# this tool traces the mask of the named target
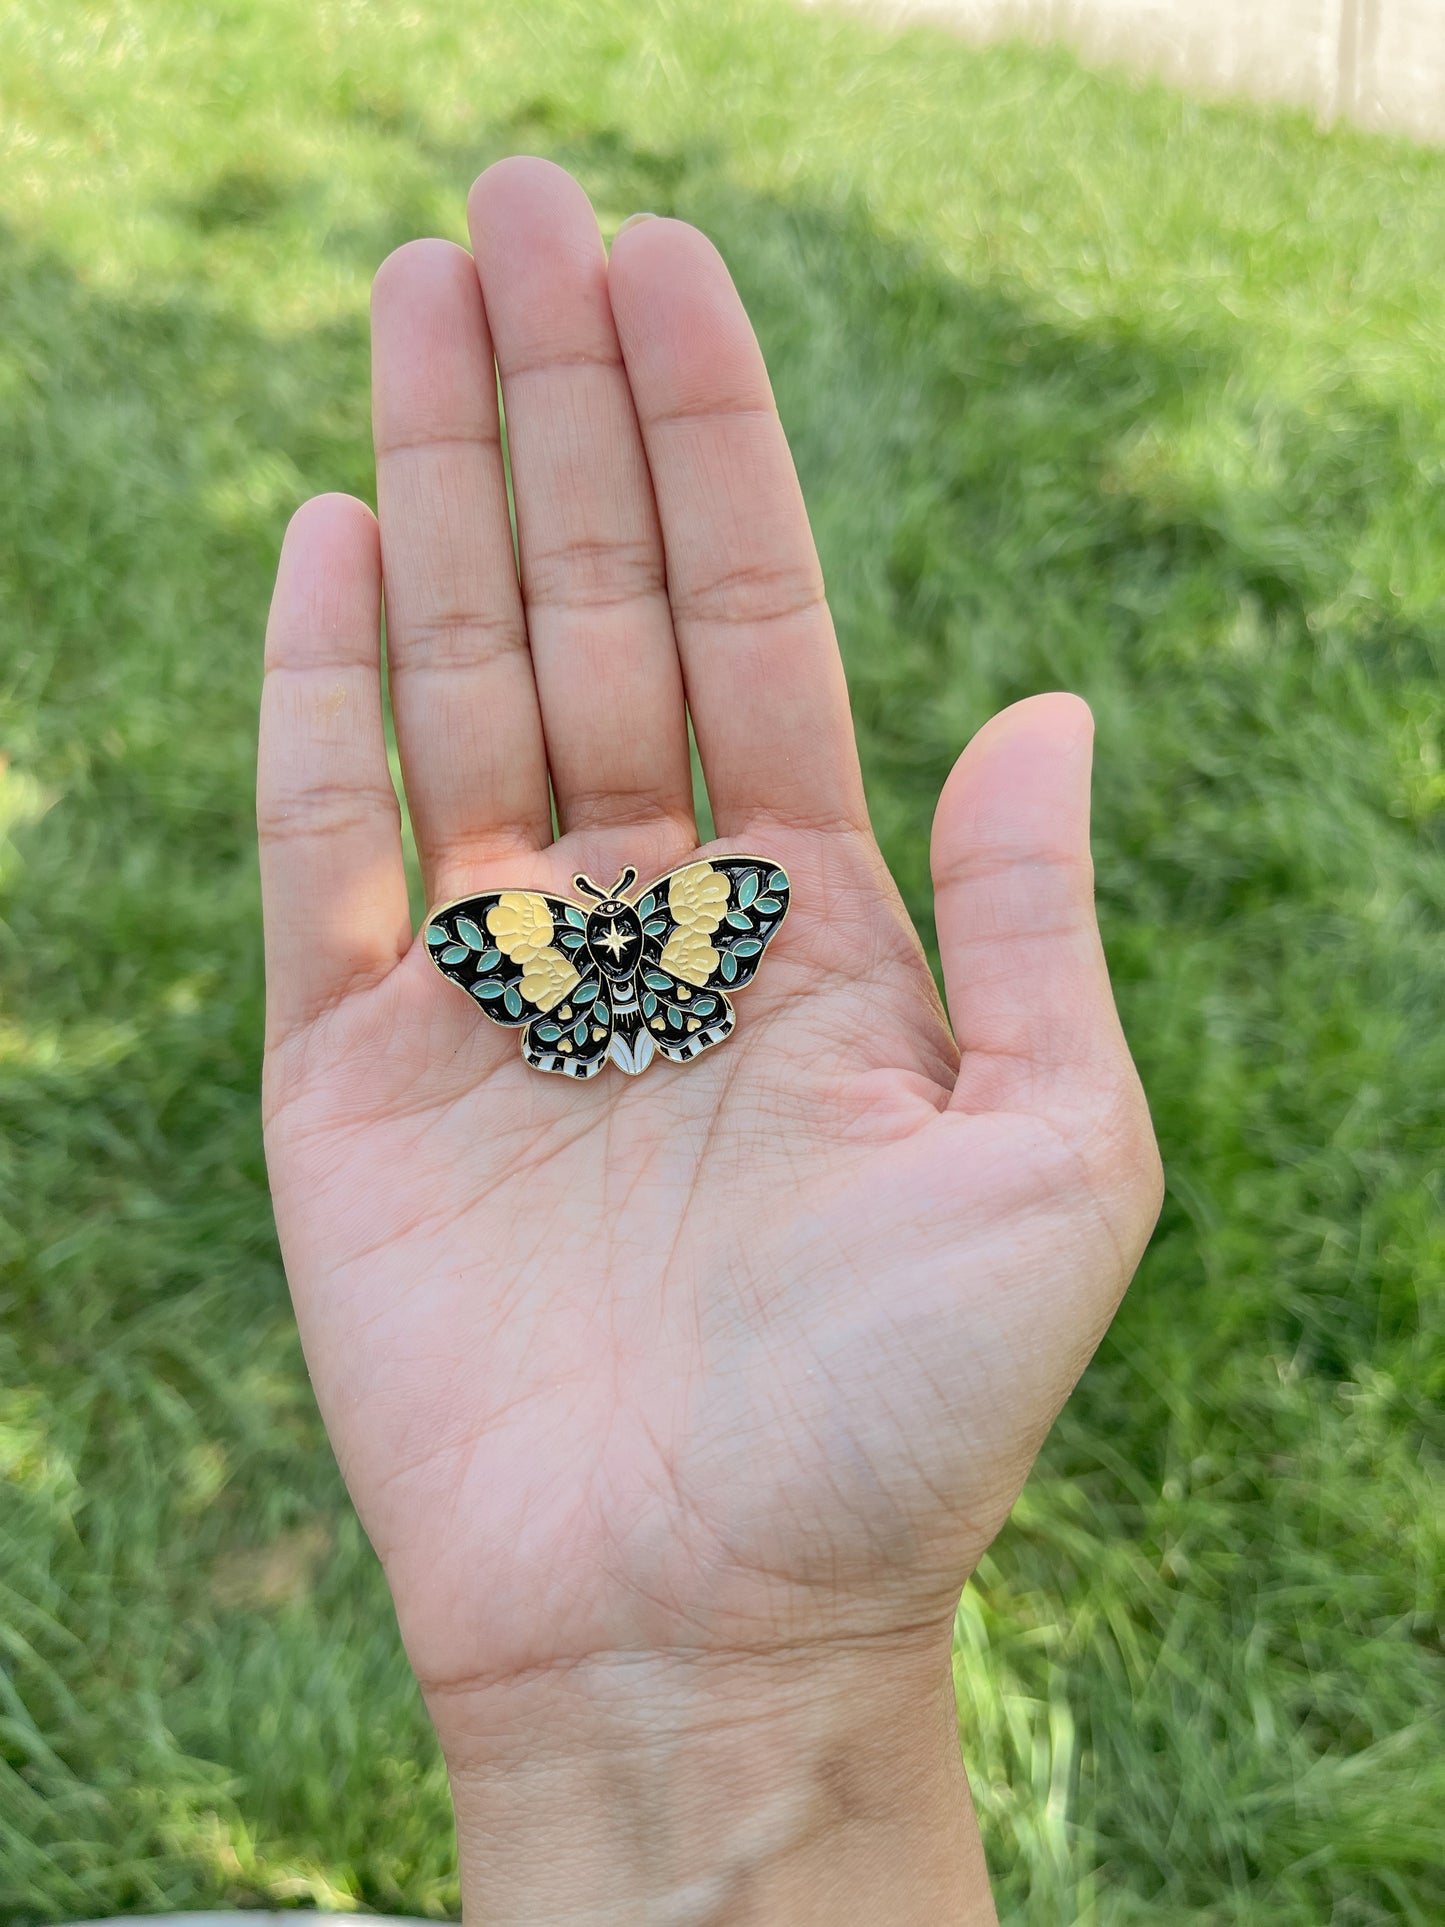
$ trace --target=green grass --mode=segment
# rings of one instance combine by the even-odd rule
[[[1445,1387],[1440,1339],[1445,578],[1445,156],[1087,75],[1062,56],[967,47],[767,5],[294,6],[290,0],[127,0],[89,9],[18,0],[0,18],[5,206],[0,235],[0,699],[5,747],[0,874],[0,1914],[13,1923],[190,1904],[354,1904],[437,1914],[456,1907],[444,1781],[371,1558],[348,1511],[309,1397],[271,1233],[255,1106],[261,986],[250,780],[260,632],[280,530],[303,495],[332,486],[370,495],[365,298],[381,254],[415,233],[461,234],[466,184],[504,151],[545,151],[579,173],[609,226],[638,206],[687,215],[716,236],[753,308],[797,453],[840,620],[880,837],[922,919],[930,806],[956,749],[996,704],[1059,683],[1084,692],[1100,720],[1096,844],[1105,935],[1170,1172],[1164,1221],[1130,1298],[961,1613],[958,1668],[965,1740],[1005,1914],[1011,1921],[1359,1927],[1442,1918],[1438,1513],[1431,1508],[1431,1412]]]

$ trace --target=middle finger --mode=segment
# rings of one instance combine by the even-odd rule
[[[511,158],[488,169],[475,184],[467,206],[471,236],[500,377],[512,467],[523,597],[559,824],[564,831],[652,826],[656,847],[638,854],[665,858],[695,838],[682,678],[672,628],[657,510],[608,298],[606,258],[590,203],[576,181],[550,162]]]

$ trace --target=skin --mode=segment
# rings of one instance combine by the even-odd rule
[[[453,1779],[466,1910],[491,1922],[994,1921],[954,1727],[948,1644],[959,1591],[1006,1517],[1048,1428],[1115,1310],[1156,1219],[1161,1177],[1145,1102],[1117,1020],[1095,922],[1088,845],[1091,717],[1076,697],[1042,694],[993,718],[964,750],[940,797],[931,849],[948,1015],[869,828],[842,671],[803,504],[755,339],[719,255],[678,221],[630,222],[607,257],[581,187],[548,162],[513,158],[486,171],[468,199],[472,249],[419,240],[386,259],[373,286],[374,406],[379,515],[345,495],[308,501],[287,528],[267,635],[259,784],[268,979],[265,1135],[281,1243],[314,1385],[350,1491],[378,1553]],[[578,1083],[541,1076],[430,964],[408,918],[397,807],[384,749],[378,632],[384,592],[395,730],[430,903],[505,885],[568,892],[572,873],[657,875],[696,854],[685,717],[695,726],[722,851],[760,852],[791,873],[793,907],[724,1044],[693,1063]],[[521,581],[511,545],[493,365],[500,373],[514,477]]]

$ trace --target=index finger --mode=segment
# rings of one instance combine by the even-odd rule
[[[756,338],[722,259],[701,233],[681,222],[653,218],[625,230],[615,242],[609,272],[610,298],[655,490],[665,549],[668,590],[691,716],[718,831],[728,836],[768,818],[802,828],[861,829],[868,825],[847,689],[803,499]]]

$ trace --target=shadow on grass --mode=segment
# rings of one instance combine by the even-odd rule
[[[0,1096],[6,1134],[8,1381],[17,1506],[3,1536],[14,1631],[11,1715],[1,1735],[0,1900],[14,1922],[138,1907],[292,1898],[438,1910],[452,1905],[443,1783],[369,1557],[349,1519],[306,1389],[272,1238],[256,1118],[261,991],[250,788],[260,635],[280,530],[298,499],[323,487],[370,495],[365,317],[302,333],[255,328],[196,293],[120,300],[82,282],[71,263],[0,230],[0,332],[11,357],[0,401],[9,754],[47,807],[0,876],[8,1007]],[[1438,1135],[1437,1083],[1407,1051],[1433,979],[1427,938],[1439,820],[1396,784],[1380,742],[1439,666],[1440,629],[1361,572],[1372,526],[1419,492],[1413,425],[1342,387],[1313,415],[1251,384],[1224,329],[1068,322],[1003,287],[965,283],[878,231],[860,209],[750,195],[717,151],[650,152],[547,101],[440,141],[397,98],[354,109],[462,199],[479,165],[517,148],[551,153],[608,205],[688,214],[718,237],[758,324],[815,521],[846,655],[881,840],[927,929],[926,827],[944,774],[973,727],[1003,701],[1062,683],[1088,694],[1101,721],[1097,860],[1107,938],[1173,1176],[1170,1208],[1140,1286],[1047,1461],[1088,1502],[1095,1537],[1148,1544],[1159,1528],[1141,1497],[1173,1464],[1181,1400],[1232,1351],[1279,1353],[1305,1374],[1346,1377],[1417,1327],[1418,1167]],[[258,164],[220,175],[169,214],[219,246],[305,218],[307,190]],[[368,206],[316,243],[361,274],[422,225],[418,206]],[[293,1598],[215,1586],[243,1552],[302,1536],[328,1525]],[[1240,1491],[1268,1492],[1266,1460],[1221,1388],[1208,1449],[1239,1454]],[[1163,1892],[1160,1867],[1120,1847],[1119,1877]]]

